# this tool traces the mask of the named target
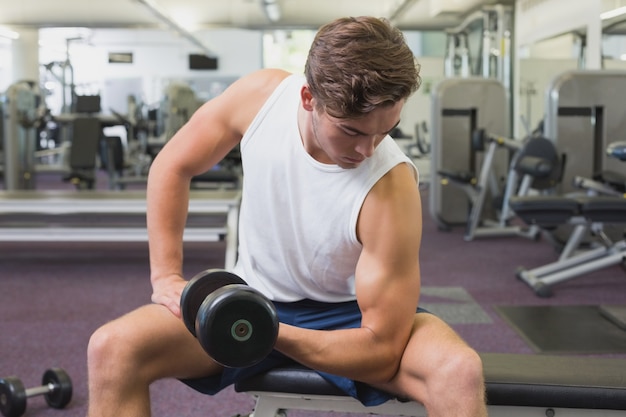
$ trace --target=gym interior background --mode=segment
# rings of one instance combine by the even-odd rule
[[[86,2],[78,0],[0,0],[0,26],[0,377],[17,375],[27,388],[39,385],[45,369],[62,367],[72,379],[73,397],[61,413],[66,417],[86,414],[86,345],[91,332],[104,322],[150,300],[144,200],[146,178],[152,158],[201,103],[212,98],[240,76],[263,67],[279,67],[302,72],[306,51],[318,26],[338,16],[367,14],[388,17],[403,30],[422,67],[423,86],[407,103],[395,138],[420,169],[424,230],[421,257],[423,282],[422,305],[446,319],[478,352],[613,358],[626,369],[626,279],[624,268],[626,205],[626,137],[626,62],[626,1],[513,0],[499,2],[484,0],[364,0],[302,2],[297,0],[115,0]],[[231,266],[235,255],[237,202],[241,173],[236,149],[217,168],[195,178],[185,241],[185,272],[188,278],[205,269]],[[153,385],[154,415],[225,416],[250,413],[255,403],[249,395],[228,389],[211,400],[172,380]],[[28,415],[61,415],[36,398],[28,399]],[[295,415],[316,415],[314,411],[296,411]]]

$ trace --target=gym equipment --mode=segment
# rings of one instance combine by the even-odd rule
[[[511,7],[502,5],[485,6],[468,15],[459,26],[445,30],[447,39],[444,63],[444,74],[448,77],[460,76],[464,77],[480,75],[485,78],[496,78],[505,85],[508,91],[511,84],[511,76],[512,46],[511,42],[513,21],[513,11]],[[476,56],[472,57],[470,45],[470,38],[477,39],[479,44],[476,50]]]
[[[174,135],[191,117],[196,110],[201,106],[202,102],[196,95],[194,91],[188,84],[179,82],[172,82],[165,89],[163,98],[160,105],[160,118],[158,124],[162,133],[160,138],[164,143],[170,140]]]
[[[489,416],[494,417],[536,417],[540,416],[557,417],[614,417],[623,416],[626,409],[626,370],[623,359],[610,358],[488,353],[481,354],[484,370]],[[367,407],[337,388],[318,373],[300,365],[294,364],[271,370],[235,383],[236,392],[246,392],[257,399],[253,415],[257,417],[274,417],[285,414],[286,410],[305,410],[359,413],[373,415],[426,416],[424,407],[417,402],[394,399],[377,406]]]
[[[35,170],[36,128],[39,121],[38,112],[41,96],[35,82],[21,81],[11,85],[5,93],[5,106],[3,106],[3,126],[4,130],[0,135],[4,142],[4,184],[6,190],[35,189]]]
[[[540,230],[537,226],[523,227],[508,224],[513,217],[509,205],[509,198],[514,195],[526,195],[531,188],[535,190],[546,190],[554,187],[559,180],[561,162],[558,154],[552,142],[547,139],[537,135],[532,135],[524,140],[518,140],[489,134],[483,129],[476,129],[472,138],[472,146],[474,150],[483,151],[484,155],[479,177],[474,177],[471,173],[440,171],[441,177],[464,190],[471,204],[471,209],[468,219],[465,240],[470,241],[478,237],[487,237],[518,236],[534,239],[538,238]],[[483,211],[490,181],[496,181],[493,177],[493,158],[499,148],[504,148],[512,154],[510,166],[499,209],[492,220],[486,217]]]
[[[508,131],[507,114],[507,96],[503,85],[496,80],[473,77],[467,78],[453,78],[442,80],[433,91],[430,129],[431,135],[431,180],[429,192],[430,214],[442,230],[446,230],[454,226],[467,224],[471,203],[462,188],[446,186],[450,183],[440,177],[439,172],[469,172],[474,177],[478,177],[479,168],[482,164],[483,154],[472,148],[472,136],[475,130],[480,127],[488,132],[505,136]],[[493,181],[490,181],[488,193],[485,198],[485,210],[483,216],[494,218],[491,201],[500,194],[500,188],[508,170],[508,152],[502,147],[495,151],[491,162]]]
[[[626,109],[621,98],[626,95],[626,71],[600,70],[575,70],[565,72],[555,78],[546,91],[545,122],[544,135],[554,142],[559,151],[567,156],[567,161],[561,182],[557,188],[558,192],[563,194],[577,191],[572,179],[576,177],[593,178],[598,173],[606,171],[623,171],[623,167],[618,161],[607,156],[605,150],[612,142],[624,140],[624,127],[623,122],[626,118]]]
[[[0,192],[0,242],[69,242],[146,242],[148,238],[145,222],[146,204],[146,193],[142,191],[100,191],[86,190],[81,192],[69,191],[26,191]],[[205,242],[221,240],[226,241],[225,268],[233,268],[237,257],[239,204],[240,206],[240,191],[219,191],[215,190],[199,191],[190,191],[188,210],[188,219],[183,236],[183,242]],[[91,218],[92,222],[85,222],[85,218]]]
[[[548,297],[552,295],[552,286],[556,284],[590,272],[610,266],[623,263],[626,256],[626,239],[614,241],[603,230],[606,224],[626,224],[626,196],[622,193],[601,193],[597,195],[603,184],[588,187],[592,192],[585,196],[536,196],[511,198],[510,205],[514,212],[528,224],[535,224],[545,228],[552,228],[565,224],[573,225],[574,228],[558,260],[552,263],[529,270],[519,267],[515,275],[530,286],[539,297]],[[626,150],[626,142],[616,142],[607,148],[608,155],[623,161],[623,156]],[[598,238],[599,245],[580,252],[576,252],[587,233]],[[577,179],[577,184],[587,186],[594,181]]]
[[[0,412],[6,417],[17,417],[21,416],[25,413],[27,404],[27,398],[40,395],[44,395],[46,402],[51,408],[62,409],[71,401],[72,395],[72,383],[70,377],[63,369],[57,368],[50,368],[43,373],[42,386],[26,389],[19,378],[12,376],[4,378],[0,378]]]
[[[102,128],[99,119],[89,116],[76,116],[71,123],[71,134],[72,138],[71,142],[69,160],[69,173],[62,179],[75,185],[78,190],[95,189],[96,175],[96,157],[98,148],[98,144],[102,135]]]
[[[512,40],[514,21],[514,11],[512,7],[500,4],[482,6],[479,10],[467,15],[459,25],[445,30],[447,39],[444,60],[444,76],[449,77],[480,77],[499,81],[503,86],[507,95],[506,119],[512,124],[513,96],[512,59],[513,53]]]
[[[227,271],[218,269],[209,269],[194,276],[187,284],[182,294],[180,303],[183,320],[189,331],[196,337],[203,348],[216,362],[228,367],[248,367],[262,360],[272,351],[278,335],[278,320],[277,313],[272,303],[258,291],[248,286],[243,279]]]
[[[530,286],[539,297],[548,297],[552,295],[552,286],[560,282],[606,267],[622,263],[626,254],[626,240],[613,241],[601,230],[605,224],[626,223],[626,198],[605,196],[586,197],[538,196],[511,198],[510,204],[514,212],[528,224],[535,224],[547,228],[568,224],[583,227],[575,228],[557,261],[540,267],[529,270],[519,267],[515,275]],[[603,243],[599,247],[575,253],[587,229]]]

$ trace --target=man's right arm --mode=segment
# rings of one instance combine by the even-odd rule
[[[152,301],[167,306],[175,315],[180,316],[179,300],[185,281],[182,274],[183,248],[182,240],[188,209],[190,180],[194,176],[206,172],[222,160],[227,153],[238,144],[249,125],[273,90],[287,74],[283,71],[271,70],[263,70],[242,78],[234,83],[219,96],[201,106],[190,119],[168,142],[154,160],[150,170],[147,188],[147,223],[149,239],[151,281],[153,290]]]

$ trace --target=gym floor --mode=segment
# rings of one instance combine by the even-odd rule
[[[16,375],[22,379],[26,387],[39,385],[42,373],[52,366],[64,368],[73,380],[74,392],[73,400],[65,411],[49,410],[42,398],[29,398],[27,415],[72,417],[85,415],[87,406],[86,346],[90,335],[99,325],[149,301],[150,293],[147,245],[134,243],[103,243],[99,244],[67,243],[16,244],[2,243],[0,247],[0,275],[2,286],[0,295],[0,376]],[[514,276],[517,266],[536,267],[556,260],[558,253],[550,243],[519,238],[485,238],[469,242],[464,241],[462,227],[446,232],[440,231],[428,213],[428,188],[422,189],[424,229],[421,257],[423,286],[422,305],[443,317],[479,352],[541,354],[498,313],[500,306],[594,306],[604,304],[625,304],[626,276],[621,266],[610,267],[557,285],[552,298],[540,298]],[[229,389],[212,398],[196,393],[178,381],[169,380],[156,383],[152,388],[154,416],[185,416],[222,417],[249,413],[253,406],[252,398]],[[219,242],[206,244],[186,244],[185,271],[188,278],[203,269],[223,267],[225,244]],[[592,355],[626,358],[626,349]],[[312,416],[317,414],[301,411],[298,416]]]

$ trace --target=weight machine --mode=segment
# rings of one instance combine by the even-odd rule
[[[472,135],[476,129],[481,128],[493,134],[505,136],[508,129],[506,113],[507,106],[506,93],[502,84],[498,80],[475,77],[461,78],[457,77],[442,80],[433,90],[432,97],[430,132],[431,136],[430,152],[431,156],[431,169],[429,197],[430,213],[441,229],[445,230],[458,225],[466,225],[471,207],[471,201],[460,187],[447,186],[451,183],[441,176],[440,172],[466,172],[470,178],[477,178],[484,158],[484,154],[472,148]],[[491,202],[498,194],[507,172],[509,163],[507,149],[499,148],[492,153],[490,164],[492,175],[498,184],[489,184],[490,188],[484,202],[486,208],[491,207]],[[491,211],[485,210],[483,216],[492,216]]]
[[[445,171],[438,172],[442,177],[459,187],[467,194],[471,207],[467,222],[465,240],[470,241],[479,237],[518,236],[533,239],[539,238],[540,230],[535,224],[528,227],[510,224],[514,216],[509,206],[510,197],[527,195],[531,189],[538,190],[552,189],[559,181],[561,163],[560,158],[552,142],[539,135],[531,135],[524,140],[513,139],[489,134],[483,129],[479,129],[474,132],[472,139],[473,149],[484,153],[480,174],[476,178],[469,173],[461,173]],[[506,181],[495,217],[491,219],[485,216],[483,210],[491,184],[498,183],[493,174],[493,161],[498,149],[506,149],[512,156]],[[493,184],[492,189],[498,186]]]
[[[504,5],[491,5],[469,15],[459,26],[445,30],[447,38],[444,65],[444,75],[451,77],[459,76],[463,77],[478,76],[498,79],[510,92],[511,84],[512,44],[512,8]],[[470,43],[474,38],[478,38],[478,57],[472,57]]]
[[[29,81],[19,81],[10,86],[3,97],[2,113],[4,160],[4,184],[6,190],[35,189],[35,154],[37,135],[37,129],[40,118],[38,113],[41,102],[41,96],[36,83]]]

